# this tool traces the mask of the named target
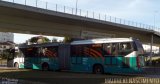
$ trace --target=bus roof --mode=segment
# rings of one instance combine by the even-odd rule
[[[74,41],[70,44],[72,45],[83,44],[90,44],[103,43],[111,43],[124,42],[129,42],[133,41],[133,38],[102,38],[98,39],[92,39],[88,40]]]

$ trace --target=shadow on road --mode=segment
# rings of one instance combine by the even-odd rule
[[[124,75],[119,75],[103,74],[104,75],[99,74],[95,74],[81,73],[62,72],[45,71],[33,70],[19,69],[21,70],[13,69],[14,70],[6,69],[1,69],[0,72],[0,77],[6,78],[17,79],[19,80],[18,84],[34,84],[32,83],[37,84],[105,84],[105,80],[107,79],[116,78],[134,78],[138,76]],[[26,81],[23,81],[24,80]]]

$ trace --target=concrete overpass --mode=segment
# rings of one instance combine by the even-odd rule
[[[82,32],[85,31],[97,32],[105,34],[113,35],[116,37],[133,37],[138,38],[144,43],[150,43],[152,44],[154,39],[154,44],[160,45],[160,37],[159,33],[152,30],[135,27],[121,24],[114,23],[107,21],[103,21],[95,19],[85,17],[69,14],[64,13],[60,12],[43,9],[34,7],[28,6],[12,3],[0,1],[0,31],[7,32],[23,33],[34,34],[43,34],[48,35],[63,36],[76,37],[80,37],[82,36]]]

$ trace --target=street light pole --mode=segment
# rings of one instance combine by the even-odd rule
[[[154,41],[153,37],[154,39],[153,35],[151,35],[151,39],[150,50],[150,65],[152,65],[152,58],[154,54],[152,53],[153,49],[153,39]],[[155,26],[156,26],[155,24],[156,20],[155,22],[156,17],[155,19],[156,15],[157,12],[158,14],[158,11],[154,11],[154,29],[152,30],[156,31]]]
[[[155,12],[154,14],[154,28],[155,26]]]
[[[158,11],[154,11],[154,29],[156,25],[156,20],[155,22],[156,18],[156,13],[158,13]]]
[[[77,14],[77,10],[78,0],[76,0],[76,16]]]

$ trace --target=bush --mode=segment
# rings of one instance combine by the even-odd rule
[[[3,59],[7,59],[9,57],[9,53],[8,50],[4,50],[2,54],[1,55],[2,60]]]

